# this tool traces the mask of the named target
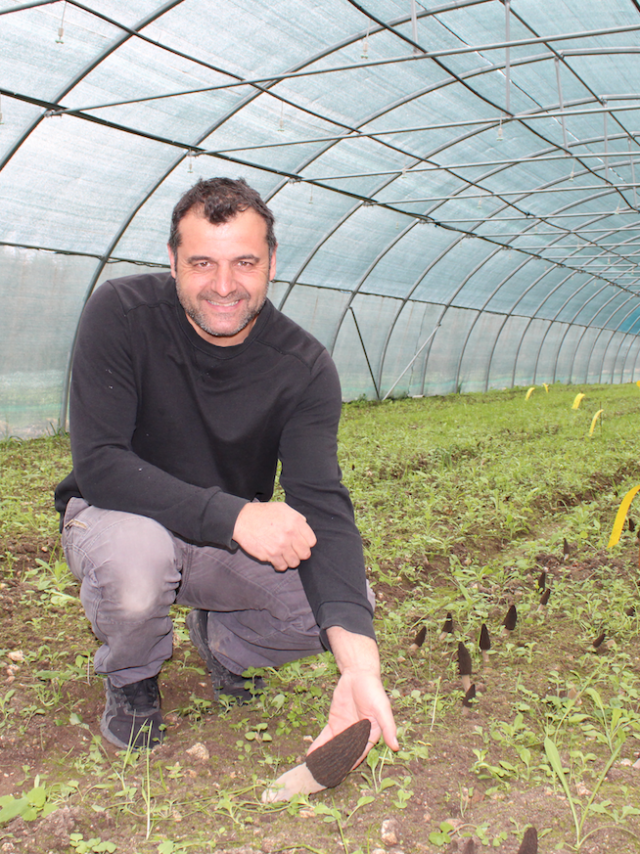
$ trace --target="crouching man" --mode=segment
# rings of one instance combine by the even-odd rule
[[[168,248],[172,273],[142,274],[104,282],[88,301],[81,320],[73,364],[70,411],[73,470],[56,488],[56,506],[63,517],[63,546],[70,569],[81,582],[81,600],[101,646],[95,656],[95,671],[105,675],[106,705],[100,728],[105,738],[120,748],[159,744],[164,736],[157,674],[172,652],[171,604],[192,607],[187,619],[190,636],[210,671],[214,694],[248,695],[241,673],[249,667],[274,666],[330,648],[341,674],[333,694],[328,723],[313,745],[317,747],[360,719],[371,720],[369,747],[382,735],[391,749],[398,749],[393,715],[382,684],[360,538],[337,461],[337,431],[341,408],[340,386],[334,365],[323,345],[276,309],[266,296],[277,265],[274,217],[259,195],[242,180],[218,178],[199,182],[182,197],[173,211]],[[271,501],[278,459],[286,502]]]

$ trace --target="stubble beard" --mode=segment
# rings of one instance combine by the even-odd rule
[[[209,324],[206,314],[195,301],[191,301],[184,293],[177,278],[176,287],[178,298],[185,312],[198,327],[212,337],[221,338],[233,337],[246,328],[261,312],[267,299],[267,287],[262,298],[257,305],[251,306],[249,296],[246,292],[237,292],[232,300],[227,299],[226,304],[232,303],[237,299],[244,301],[244,310],[236,327],[222,331],[214,328]],[[207,295],[200,295],[198,300],[207,300]]]

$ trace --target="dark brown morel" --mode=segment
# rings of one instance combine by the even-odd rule
[[[471,688],[472,661],[471,656],[464,643],[460,641],[458,644],[458,665],[459,673],[465,693]]]
[[[423,644],[426,637],[426,626],[423,625],[418,632],[415,637],[412,645],[415,649],[419,649]]]
[[[448,611],[444,625],[443,623],[442,634],[449,634],[453,633],[453,621],[452,614]]]
[[[482,652],[491,650],[491,642],[490,637],[487,626],[484,622],[481,627],[480,637],[479,642],[479,647]]]
[[[482,653],[483,661],[486,664],[490,663],[488,653],[491,648],[491,641],[487,626],[483,622],[481,629],[479,643],[479,647]]]
[[[466,692],[462,702],[463,702],[463,706],[467,707],[471,707],[471,702],[475,699],[476,695],[476,690],[475,683],[472,683]]]
[[[547,605],[550,597],[551,589],[547,588],[541,597],[540,601],[540,605],[544,607]]]
[[[458,660],[459,676],[470,676],[472,673],[472,661],[471,656],[464,643],[460,641],[458,645]]]
[[[371,723],[367,718],[352,725],[329,741],[308,754],[305,759],[305,764],[316,781],[327,788],[334,788],[343,781],[365,749],[370,735]]]
[[[593,646],[596,650],[597,649],[601,646],[604,641],[606,636],[606,632],[604,630],[593,642]]]
[[[546,571],[542,571],[538,579],[537,585],[540,592],[544,591],[546,587],[546,578],[547,574]]]
[[[526,829],[520,848],[518,850],[518,854],[538,854],[538,837],[536,827],[531,826]]]
[[[515,604],[512,604],[509,609],[505,618],[503,624],[506,630],[510,632],[514,630],[517,622],[517,610]]]

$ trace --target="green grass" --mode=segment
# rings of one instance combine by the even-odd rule
[[[472,834],[481,845],[516,850],[526,825],[534,823],[543,839],[541,850],[636,851],[640,845],[637,772],[631,766],[640,751],[638,541],[628,530],[614,550],[605,549],[617,508],[626,491],[640,482],[637,434],[640,411],[640,388],[630,386],[540,387],[525,401],[526,388],[486,394],[345,405],[340,437],[340,460],[364,541],[369,576],[377,596],[376,626],[384,663],[384,676],[401,730],[401,753],[394,755],[380,744],[339,789],[274,808],[260,804],[260,790],[307,749],[302,736],[316,734],[326,719],[335,670],[331,656],[294,663],[268,675],[268,692],[250,708],[212,705],[200,660],[190,648],[182,611],[176,610],[176,655],[162,672],[175,691],[168,754],[115,756],[96,733],[101,690],[88,665],[95,645],[60,550],[51,492],[70,467],[67,438],[0,442],[0,532],[3,544],[1,592],[11,606],[0,651],[0,663],[11,680],[0,684],[0,739],[34,744],[25,772],[17,760],[0,808],[24,813],[37,824],[51,808],[72,805],[81,815],[68,843],[76,851],[110,850],[180,854],[219,839],[247,845],[270,830],[274,850],[366,853],[380,846],[381,819],[396,816],[403,829],[405,850],[437,851]],[[463,708],[456,660],[458,640],[471,651],[478,696],[470,711]],[[186,751],[197,740],[221,747],[206,766],[194,765]],[[483,621],[492,635],[491,667],[483,667],[476,641]],[[57,727],[61,736],[77,738],[66,754],[39,748]],[[502,635],[502,621],[511,603],[518,608],[518,624],[512,635]],[[538,578],[545,567],[551,596],[547,609],[539,609]],[[441,639],[440,630],[449,610],[455,619],[455,635]],[[409,645],[421,625],[427,629],[424,647],[411,653]],[[96,815],[108,820],[98,834],[91,824]],[[596,410],[604,410],[592,436],[588,433]],[[577,391],[587,394],[578,410],[571,409]],[[606,640],[596,649],[592,642],[604,631]],[[638,497],[629,514],[640,517]]]

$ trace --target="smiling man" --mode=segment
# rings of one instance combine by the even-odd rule
[[[164,738],[157,674],[172,652],[171,604],[191,606],[187,619],[190,635],[210,671],[214,695],[227,694],[244,701],[263,686],[258,679],[252,687],[241,675],[248,667],[274,666],[327,649],[333,650],[341,675],[334,691],[328,722],[314,748],[364,717],[372,722],[369,748],[382,734],[390,748],[397,749],[394,719],[381,682],[379,658],[372,625],[372,596],[366,584],[361,543],[337,461],[337,432],[342,398],[335,366],[321,343],[275,309],[266,296],[277,265],[273,215],[257,193],[243,181],[216,178],[199,182],[175,205],[168,247],[172,273],[142,274],[105,282],[90,299],[83,314],[74,355],[70,411],[73,471],[56,489],[56,505],[63,518],[63,546],[71,570],[81,582],[81,599],[101,645],[95,656],[95,671],[105,676],[106,705],[100,728],[104,736],[119,748],[153,746]],[[286,501],[271,501],[278,462]]]

